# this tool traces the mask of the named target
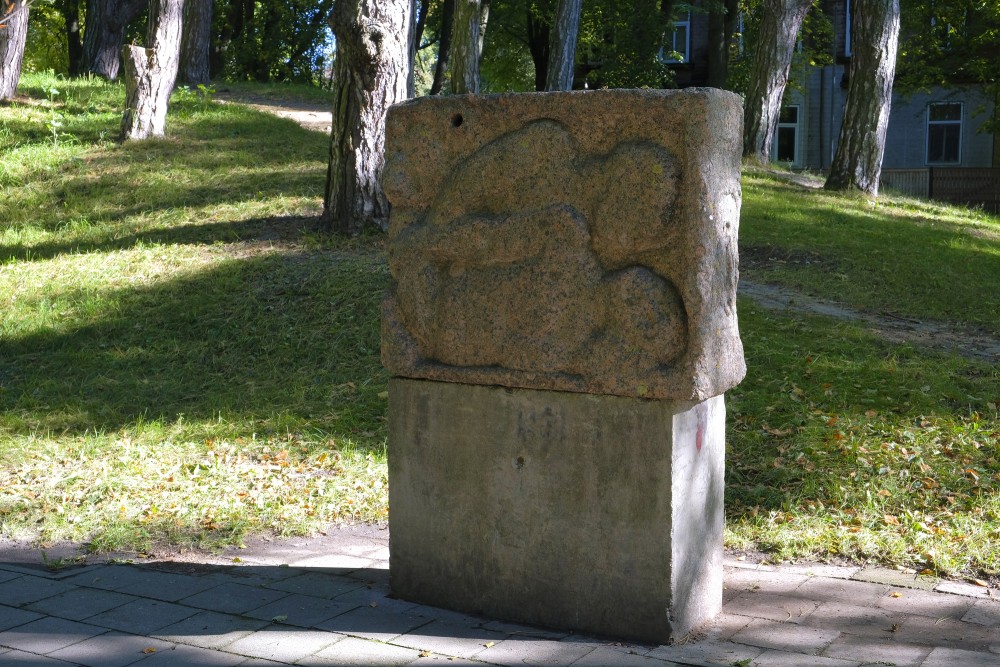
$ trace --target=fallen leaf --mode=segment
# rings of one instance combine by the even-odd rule
[[[431,651],[423,650],[418,653],[418,657],[424,658],[425,657],[430,657],[431,653],[429,652]]]
[[[986,581],[979,579],[973,579],[973,583],[977,586],[984,587],[989,587],[989,585]]]
[[[899,623],[894,623],[890,626],[889,631],[894,633],[898,631],[901,627]]]
[[[484,643],[484,647],[489,648],[490,648],[495,645],[495,642],[491,641]]]
[[[884,522],[888,525],[892,525],[899,526],[900,524],[898,518],[890,514],[884,514]]]
[[[154,653],[158,650],[157,649],[153,647],[146,647],[141,651],[145,654],[150,654]]]
[[[378,398],[383,399],[388,399],[388,391],[383,391],[378,394]],[[425,657],[427,656],[423,656],[421,657]]]
[[[376,608],[378,606],[377,603],[378,602],[373,601],[371,602],[370,602],[368,606],[372,608]]]
[[[894,592],[890,594],[890,597],[897,598],[903,597],[902,596],[903,594],[899,592]]]
[[[867,410],[864,414],[866,415],[865,416],[870,418],[873,417],[877,416],[877,411],[873,410]]]
[[[885,497],[891,496],[891,494],[888,490],[884,489],[881,489],[877,494],[877,495],[882,496],[887,496]]]

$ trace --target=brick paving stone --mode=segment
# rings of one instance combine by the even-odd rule
[[[816,601],[792,597],[793,596],[768,593],[746,593],[727,603],[724,607],[726,613],[797,624],[810,615],[820,604]]]
[[[173,645],[159,640],[141,636],[116,632],[108,632],[50,653],[48,656],[91,667],[124,667],[144,659],[150,654],[149,650],[162,651],[171,649]]]
[[[108,590],[116,590],[143,580],[148,571],[128,565],[105,565],[74,576],[64,580],[65,582],[87,587]]]
[[[894,625],[900,625],[909,618],[921,618],[915,616],[911,617],[872,607],[862,607],[835,602],[821,604],[805,621],[805,624],[815,627],[827,628],[853,635],[864,636],[884,637],[890,634]]]
[[[336,597],[332,600],[339,603],[348,603],[358,606],[371,607],[388,611],[404,612],[414,607],[415,603],[387,596],[387,592],[381,591],[382,586],[376,585],[371,588],[364,586],[355,590]]]
[[[866,606],[874,604],[889,591],[889,585],[840,579],[834,579],[815,577],[805,582],[792,593],[793,596],[817,601],[817,603],[835,601],[858,606]]]
[[[216,581],[208,577],[196,576],[136,568],[139,574],[133,581],[116,589],[118,592],[170,602],[174,602],[193,595],[218,585]]]
[[[417,604],[407,610],[408,614],[464,625],[481,627],[491,619],[472,615],[457,611],[440,608],[427,605]]]
[[[862,569],[858,566],[839,566],[821,563],[795,563],[781,566],[780,571],[784,573],[836,579],[849,579]]]
[[[242,565],[224,568],[206,577],[215,580],[219,583],[236,583],[253,586],[260,586],[297,576],[304,572],[296,568],[284,567],[278,567],[267,565]]]
[[[282,662],[296,662],[316,653],[338,641],[345,640],[344,636],[332,633],[279,627],[271,625],[229,644],[225,649],[226,652]]]
[[[41,654],[46,654],[106,632],[104,628],[69,620],[45,617],[0,633],[0,646]]]
[[[269,588],[302,595],[331,599],[363,587],[365,585],[355,579],[317,572],[310,572],[269,584]]]
[[[473,658],[486,649],[486,644],[492,642],[496,645],[501,645],[505,635],[464,624],[440,620],[435,620],[395,639],[394,644],[445,655],[466,658]]]
[[[245,615],[255,618],[278,623],[303,627],[312,627],[356,608],[356,605],[336,602],[326,599],[295,594],[291,594],[277,601],[249,611]],[[274,620],[279,617],[285,617],[278,620]]]
[[[967,622],[990,627],[996,627],[1000,626],[1000,602],[984,600],[980,600],[975,602],[972,608],[963,616],[961,620]]]
[[[7,571],[0,569],[0,582],[8,581],[8,580],[16,578],[23,575],[23,573]]]
[[[156,652],[148,656],[138,664],[142,667],[233,667],[244,664],[246,660],[244,656],[191,646],[178,645],[170,649]]]
[[[20,606],[75,589],[74,585],[61,581],[27,575],[19,577],[0,583],[0,602],[6,605],[16,607]]]
[[[836,630],[757,619],[731,638],[733,642],[755,646],[805,654],[817,654],[841,634]]]
[[[630,653],[617,647],[600,646],[573,663],[573,667],[666,667],[667,663],[663,660],[636,653]]]
[[[933,649],[921,667],[996,667],[1000,662],[1000,656],[992,653],[972,651],[950,648],[938,647]]]
[[[507,666],[515,666],[524,664],[559,667],[568,666],[594,650],[594,645],[570,640],[558,641],[542,639],[514,637],[507,639],[487,648],[475,656],[477,660]]]
[[[135,600],[134,596],[99,589],[75,588],[71,590],[33,603],[24,608],[54,616],[74,620],[83,620],[91,616],[114,608]]]
[[[934,591],[978,598],[990,598],[990,589],[961,582],[941,581],[934,589]]]
[[[162,601],[141,599],[88,618],[86,622],[112,629],[135,634],[146,635],[150,634],[197,613],[197,609],[182,606]]]
[[[0,631],[6,630],[32,621],[41,618],[41,614],[4,605],[0,605]]]
[[[899,630],[892,634],[901,641],[938,647],[966,649],[974,651],[988,651],[991,645],[1000,642],[1000,637],[995,629],[975,624],[948,619],[935,619],[928,617],[912,615],[904,619]]]
[[[752,663],[753,667],[759,666],[764,667],[858,667],[857,661],[810,655],[804,655],[800,653],[787,652],[778,650],[770,650],[763,653]]]
[[[348,637],[318,652],[308,658],[308,667],[341,667],[348,665],[355,667],[401,667],[409,664],[420,657],[418,651],[411,649],[352,637]]]
[[[316,628],[376,641],[389,642],[399,636],[415,629],[432,621],[432,619],[370,607],[360,607],[317,624]]]
[[[745,592],[774,593],[787,593],[793,591],[810,578],[804,575],[785,575],[779,572],[756,570],[745,570],[739,569],[725,574],[724,583],[726,589],[733,589]]]
[[[287,592],[267,589],[257,586],[251,586],[233,583],[225,583],[177,601],[181,604],[224,613],[243,613],[276,601],[289,595]]]
[[[729,665],[742,660],[752,660],[763,652],[763,648],[727,641],[719,641],[707,640],[692,643],[657,647],[648,653],[650,657],[673,661]]]
[[[900,571],[885,568],[873,567],[865,567],[853,576],[854,580],[885,584],[894,586],[932,591],[940,582],[939,578],[927,576],[921,576],[914,574],[906,574]]]
[[[975,599],[956,595],[931,591],[900,589],[893,589],[877,601],[876,606],[890,611],[939,618],[949,617],[959,621],[973,606]],[[899,597],[892,597],[895,593]]]
[[[0,653],[0,667],[70,667],[74,664],[35,654],[19,651],[9,651],[5,653]]]
[[[154,636],[170,642],[193,645],[205,648],[221,648],[268,625],[266,621],[208,611],[204,611],[172,624],[156,632]]]
[[[892,665],[899,667],[918,667],[931,651],[930,647],[896,641],[891,637],[861,637],[849,635],[842,635],[836,639],[823,651],[822,655],[834,658],[879,664]]]
[[[724,641],[728,640],[735,634],[748,625],[753,620],[749,617],[732,614],[725,611],[720,614],[712,621],[711,625],[707,625],[702,628],[702,633],[707,640]]]

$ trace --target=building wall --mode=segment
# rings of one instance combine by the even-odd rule
[[[966,167],[990,167],[993,163],[993,140],[991,135],[980,131],[992,113],[994,103],[972,86],[952,89],[935,89],[928,93],[919,93],[908,97],[894,96],[883,161],[883,169],[927,167],[927,109],[929,104],[937,102],[962,102],[962,130],[960,162],[947,166]]]

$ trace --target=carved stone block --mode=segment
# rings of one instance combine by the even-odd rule
[[[393,283],[383,307],[383,364],[396,376],[475,384],[678,400],[701,400],[721,394],[740,381],[746,372],[736,319],[737,235],[740,204],[740,158],[741,108],[737,96],[710,88],[680,91],[602,91],[474,97],[423,98],[392,107],[388,116],[384,189],[390,201],[389,260]]]

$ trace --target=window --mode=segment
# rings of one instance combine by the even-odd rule
[[[961,162],[961,147],[963,107],[962,103],[932,103],[928,106],[927,115],[927,155],[926,160],[928,164],[956,164]]]
[[[673,30],[671,34],[667,36],[665,46],[661,54],[662,61],[668,63],[685,63],[690,61],[690,34],[691,12],[689,11],[673,23]]]
[[[773,159],[778,162],[785,162],[798,165],[799,105],[791,105],[785,107],[781,110],[773,150]]]

